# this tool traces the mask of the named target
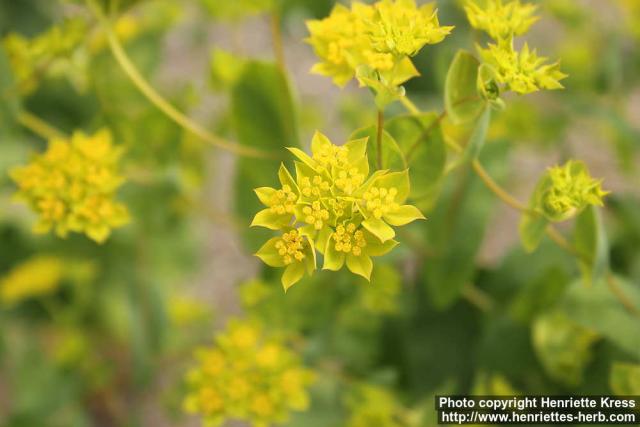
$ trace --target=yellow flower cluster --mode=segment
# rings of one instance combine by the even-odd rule
[[[11,176],[18,186],[17,198],[27,203],[38,214],[39,218],[33,230],[38,233],[46,233],[53,229],[59,237],[65,237],[70,231],[82,233],[99,243],[104,242],[110,234],[112,229],[126,224],[129,219],[128,211],[124,205],[114,200],[115,193],[124,180],[117,170],[118,162],[122,154],[122,149],[113,145],[110,132],[103,129],[90,137],[81,132],[75,132],[70,140],[54,139],[50,141],[46,152],[35,156],[28,165],[15,168],[11,171]]]
[[[0,279],[0,300],[4,305],[11,306],[29,298],[50,294],[57,289],[63,276],[64,268],[64,263],[59,258],[51,256],[37,256],[26,261],[20,264],[13,269],[6,275]]]
[[[543,89],[553,90],[564,88],[559,81],[568,76],[560,71],[558,62],[548,64],[547,58],[538,56],[535,50],[531,51],[526,43],[520,52],[516,50],[513,43],[514,37],[526,33],[538,18],[534,14],[536,10],[536,6],[528,4],[523,4],[518,0],[487,0],[482,7],[473,0],[467,0],[465,7],[467,18],[473,27],[486,32],[493,38],[496,44],[490,43],[486,49],[478,47],[481,56],[486,64],[491,67],[497,83],[504,85],[505,89],[521,94],[526,94]]]
[[[321,61],[313,67],[312,72],[331,77],[338,86],[343,86],[355,76],[359,67],[366,66],[378,73],[380,79],[391,86],[397,86],[418,74],[410,59],[426,45],[439,43],[449,34],[453,27],[449,26],[440,26],[436,11],[432,4],[417,6],[415,0],[381,0],[371,5],[354,2],[351,9],[338,4],[327,18],[306,22],[311,36],[307,40],[313,47]]]
[[[229,420],[239,420],[248,422],[255,427],[267,427],[275,423],[285,422],[292,411],[305,411],[309,404],[309,397],[306,389],[313,382],[314,373],[303,366],[298,356],[285,347],[280,339],[262,337],[262,329],[254,323],[237,321],[230,323],[226,331],[218,335],[214,346],[197,351],[198,366],[187,374],[188,393],[184,401],[184,408],[189,413],[202,415],[207,426],[217,426]]]
[[[48,31],[30,39],[16,33],[11,33],[2,40],[2,45],[6,49],[18,87],[21,93],[27,95],[36,89],[43,74],[54,68],[64,68],[68,65],[77,46],[86,38],[87,30],[86,24],[81,19],[72,19],[52,27]]]
[[[286,290],[302,278],[305,271],[310,275],[316,270],[316,249],[324,258],[324,269],[336,271],[345,266],[352,272],[369,280],[373,266],[371,257],[384,255],[396,246],[394,226],[401,226],[425,217],[415,206],[404,204],[408,196],[410,185],[408,171],[392,172],[385,170],[377,171],[370,175],[369,162],[366,154],[367,139],[352,140],[341,146],[336,145],[318,131],[311,142],[311,156],[296,148],[289,149],[299,160],[295,163],[296,179],[282,164],[279,171],[280,189],[261,187],[254,191],[266,208],[257,213],[251,226],[259,226],[283,232],[281,236],[272,238],[263,245],[256,255],[268,265],[274,267],[286,267],[281,281]]]
[[[542,197],[542,208],[549,218],[557,220],[569,217],[590,205],[603,206],[602,198],[609,192],[603,190],[601,186],[602,181],[592,178],[583,162],[570,159],[565,165],[550,167],[545,178],[547,188]]]

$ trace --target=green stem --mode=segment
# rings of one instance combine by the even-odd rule
[[[286,67],[283,39],[282,35],[280,14],[276,11],[272,11],[270,22],[271,29],[273,52],[277,63],[281,70],[285,71]]]
[[[260,150],[232,143],[219,136],[212,133],[186,116],[165,99],[147,82],[127,55],[124,49],[113,30],[111,23],[94,0],[85,0],[92,10],[99,21],[106,35],[110,50],[122,70],[140,92],[154,105],[167,116],[183,128],[197,136],[201,139],[221,149],[231,152],[240,156],[260,158],[270,158],[275,156]]]
[[[67,139],[67,137],[64,133],[28,111],[21,111],[18,115],[17,119],[20,124],[45,140],[60,139]]]
[[[376,138],[377,154],[377,164],[379,171],[383,168],[382,145],[382,141],[384,125],[384,112],[380,109],[377,114],[377,134]]]

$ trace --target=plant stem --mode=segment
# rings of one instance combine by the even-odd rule
[[[383,168],[382,145],[382,141],[384,125],[384,113],[382,110],[378,110],[377,117],[377,134],[376,138],[377,154],[377,165],[379,170]]]
[[[283,39],[282,35],[281,26],[281,20],[279,12],[274,10],[271,14],[270,19],[270,23],[272,39],[272,44],[274,56],[278,65],[283,72],[286,68]]]
[[[472,168],[487,187],[499,198],[506,204],[515,209],[524,212],[528,212],[529,209],[503,189],[494,181],[478,160],[472,160]]]
[[[490,296],[480,289],[469,282],[468,284],[463,287],[462,292],[462,296],[470,303],[478,308],[482,311],[486,313],[492,311],[494,306],[494,302]]]
[[[45,140],[58,139],[65,139],[68,137],[64,133],[28,111],[21,111],[18,115],[17,119],[20,124]]]
[[[400,99],[401,102],[410,113],[414,115],[418,115],[421,113],[418,107],[406,96],[402,96]]]
[[[183,128],[197,136],[201,139],[219,148],[241,156],[260,158],[268,158],[277,156],[252,148],[232,143],[219,136],[212,133],[186,116],[160,95],[144,78],[128,56],[112,28],[111,23],[94,0],[86,0],[96,16],[105,32],[111,53],[122,70],[140,92],[154,105],[167,116]]]

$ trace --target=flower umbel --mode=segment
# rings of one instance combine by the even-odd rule
[[[309,397],[306,389],[313,382],[314,374],[303,366],[299,357],[285,346],[281,339],[264,336],[261,326],[248,322],[232,321],[226,330],[218,335],[213,346],[201,349],[195,354],[199,364],[187,374],[188,393],[184,401],[184,407],[187,412],[201,415],[209,426],[218,426],[228,420],[240,420],[249,422],[252,426],[263,427],[287,421],[291,411],[305,411],[309,404]]]
[[[76,131],[70,140],[54,139],[50,141],[46,152],[35,156],[29,164],[13,169],[10,174],[18,187],[17,198],[27,203],[38,214],[39,218],[33,230],[38,233],[46,233],[53,229],[59,237],[66,237],[69,232],[85,233],[89,237],[99,243],[104,242],[110,234],[112,229],[126,224],[129,219],[127,207],[114,200],[116,191],[124,181],[117,168],[123,149],[113,146],[110,131],[102,130],[91,136]]]
[[[535,14],[537,6],[530,4],[523,4],[518,0],[511,1],[495,0],[489,0],[485,2],[486,6],[482,7],[478,5],[475,1],[470,0],[465,3],[464,8],[468,19],[472,27],[486,32],[490,37],[499,42],[510,42],[514,36],[518,36],[524,34],[529,31],[530,27],[539,19]]]
[[[534,15],[538,6],[519,2],[521,0],[487,0],[482,7],[476,1],[470,0],[465,3],[465,12],[470,23],[473,27],[486,32],[496,43],[489,43],[487,48],[477,47],[480,55],[495,77],[491,82],[482,82],[482,87],[495,87],[499,93],[498,84],[503,85],[504,89],[513,91],[519,94],[526,94],[544,89],[552,90],[564,88],[559,81],[568,76],[560,71],[558,62],[549,63],[547,58],[538,56],[535,50],[530,50],[526,42],[520,52],[516,50],[513,43],[514,37],[525,34],[539,18]]]
[[[547,188],[542,197],[542,210],[550,220],[562,220],[574,215],[589,205],[603,206],[603,197],[609,192],[603,190],[601,186],[602,181],[592,178],[583,162],[574,160],[570,160],[564,165],[549,168],[546,177]]]
[[[306,270],[311,276],[316,268],[316,250],[324,256],[323,269],[338,271],[345,265],[352,272],[369,279],[373,265],[371,257],[381,256],[393,249],[397,243],[393,239],[395,232],[392,226],[401,226],[425,217],[414,206],[404,204],[409,193],[409,177],[407,171],[398,172],[378,171],[369,176],[369,163],[366,155],[367,139],[349,141],[341,146],[334,145],[326,136],[316,132],[311,144],[311,156],[296,148],[289,149],[299,159],[295,163],[296,176],[295,180],[282,164],[279,174],[283,190],[264,187],[255,190],[258,197],[267,208],[257,213],[251,225],[280,230],[283,234],[266,242],[256,255],[268,265],[274,267],[286,267],[281,281],[286,290],[302,278]],[[284,208],[281,202],[285,198],[288,203]],[[273,213],[274,205],[279,208]]]
[[[365,66],[378,73],[379,80],[390,86],[397,86],[418,74],[410,59],[425,45],[439,43],[449,34],[453,27],[440,25],[433,5],[416,6],[415,0],[382,0],[370,5],[353,1],[351,9],[338,4],[326,19],[306,22],[311,36],[307,40],[313,47],[321,61],[313,67],[312,72],[331,77],[338,86],[343,86],[355,76],[359,67]],[[360,83],[367,84],[361,78]]]

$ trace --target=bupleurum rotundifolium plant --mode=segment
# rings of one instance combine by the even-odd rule
[[[371,173],[367,156],[367,138],[352,140],[341,146],[335,145],[323,134],[316,132],[311,143],[312,156],[297,148],[288,149],[296,156],[295,179],[283,164],[278,172],[281,188],[260,187],[254,191],[265,208],[255,215],[251,226],[259,226],[279,231],[280,235],[267,241],[256,254],[266,264],[273,267],[286,267],[281,280],[285,291],[302,278],[305,271],[310,275],[317,269],[317,253],[324,255],[323,269],[336,271],[346,266],[352,272],[369,279],[373,265],[371,257],[383,256],[396,246],[394,227],[405,225],[424,216],[416,207],[406,203],[410,187],[408,171],[393,172],[386,170],[379,170]]]

